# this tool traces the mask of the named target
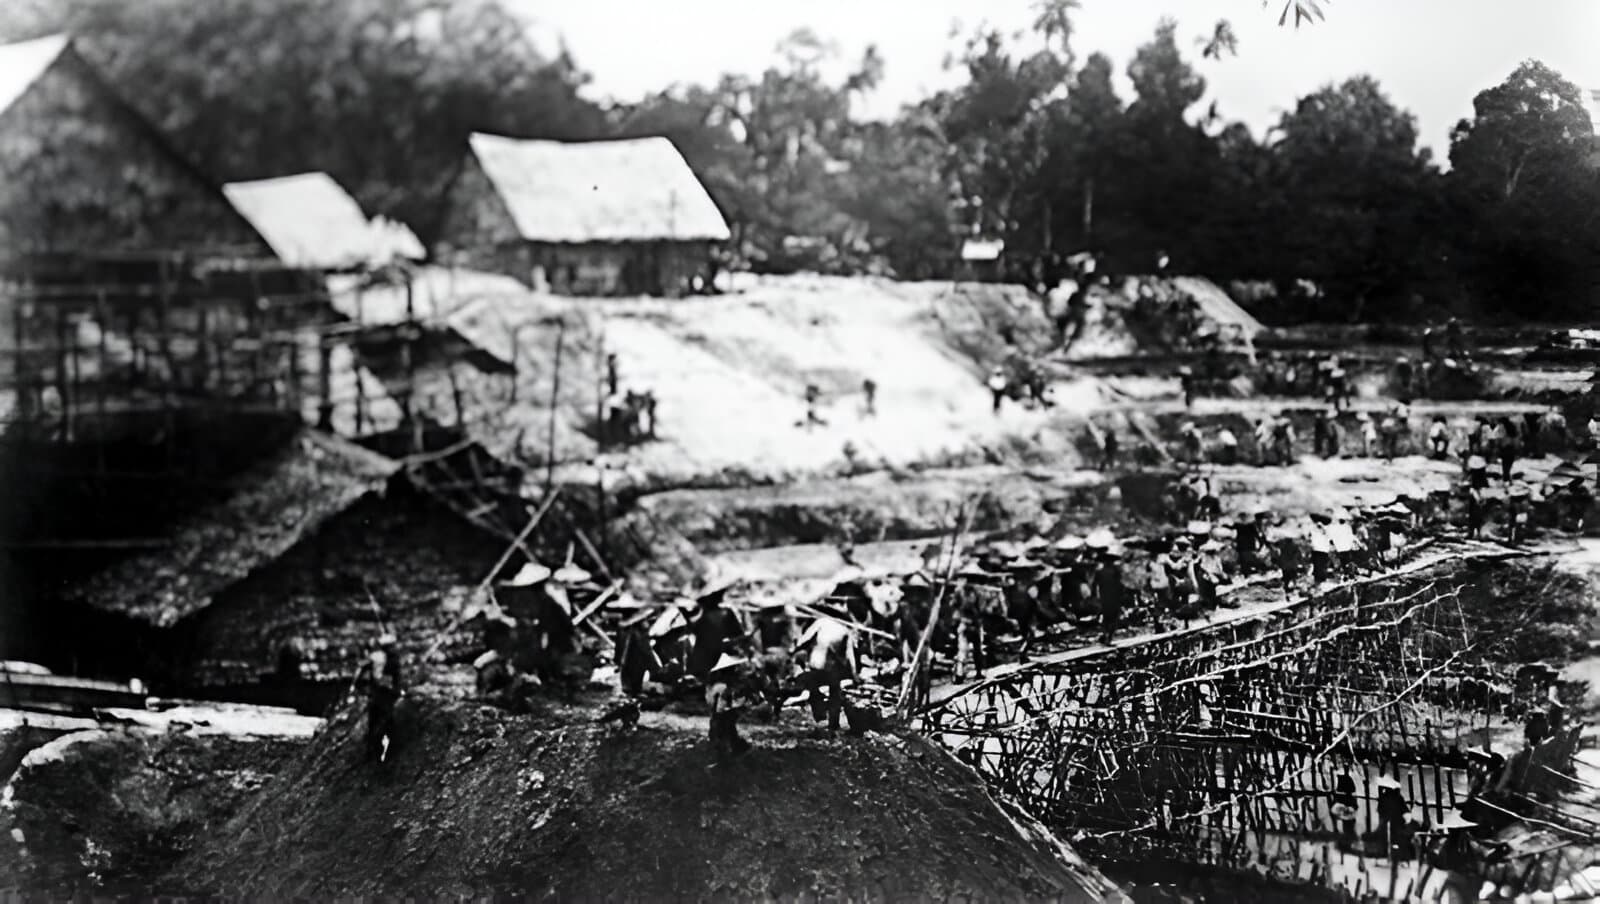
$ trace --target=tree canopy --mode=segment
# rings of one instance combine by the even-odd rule
[[[865,121],[857,111],[893,63],[872,49],[846,62],[825,35],[798,31],[773,50],[772,63],[759,76],[726,75],[709,84],[667,86],[635,103],[598,103],[587,94],[588,76],[570,53],[542,54],[529,37],[530,25],[496,0],[20,0],[0,22],[0,38],[15,39],[64,30],[192,160],[223,182],[323,169],[347,186],[370,212],[403,218],[427,239],[472,130],[562,140],[665,134],[680,148],[732,223],[734,253],[752,268],[891,273],[912,278],[946,278],[963,273],[958,251],[964,236],[1004,238],[1003,278],[1033,283],[1059,276],[1064,257],[1091,249],[1136,270],[1167,254],[1176,270],[1287,287],[1311,280],[1322,292],[1279,313],[1307,317],[1393,317],[1439,309],[1528,317],[1571,317],[1600,300],[1600,149],[1577,87],[1531,59],[1474,98],[1474,112],[1452,132],[1446,173],[1419,143],[1416,121],[1370,76],[1357,76],[1292,100],[1274,128],[1259,136],[1207,100],[1204,71],[1247,53],[1226,21],[1192,30],[1168,18],[1127,61],[1078,52],[1077,0],[1037,0],[1031,34],[1016,37],[988,29],[957,36],[951,62],[956,84],[881,121]],[[1273,0],[1265,11],[1286,26],[1318,21],[1328,0]],[[1127,74],[1132,94],[1119,97],[1113,74]]]

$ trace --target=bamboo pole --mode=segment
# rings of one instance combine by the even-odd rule
[[[970,511],[964,503],[957,514],[958,524],[957,531],[950,539],[948,557],[940,577],[940,585],[929,612],[927,624],[923,628],[915,655],[907,670],[896,709],[897,720],[903,722],[908,719],[914,689],[920,676],[928,646],[937,625],[943,602],[953,577],[961,541],[970,522]]]

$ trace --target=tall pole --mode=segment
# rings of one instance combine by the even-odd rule
[[[564,340],[565,322],[562,318],[558,323],[558,331],[554,356],[554,368],[551,392],[549,430],[546,456],[547,460],[547,471],[545,483],[545,492],[547,496],[553,488],[553,476],[555,460],[556,440],[557,410],[560,383],[561,361]]]

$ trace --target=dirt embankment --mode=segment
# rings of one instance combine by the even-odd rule
[[[55,898],[77,895],[149,895],[160,888],[158,878],[201,839],[216,831],[244,800],[254,795],[304,739],[190,734],[138,730],[96,729],[66,734],[30,749],[0,791],[0,895],[7,889]]]
[[[757,747],[735,762],[716,766],[703,739],[704,720],[648,713],[639,729],[591,725],[584,711],[516,718],[488,708],[408,697],[390,762],[381,769],[361,761],[360,725],[352,718],[337,720],[253,801],[167,877],[165,891],[263,898],[513,896],[557,900],[949,900],[1118,900],[1121,894],[1036,824],[993,801],[974,774],[922,739],[892,735],[829,739],[782,725],[747,728]]]

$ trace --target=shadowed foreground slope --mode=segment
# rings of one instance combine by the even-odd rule
[[[371,895],[416,897],[507,895],[571,900],[626,899],[756,900],[761,899],[942,900],[960,896],[980,899],[1121,900],[1120,892],[1045,831],[991,799],[973,773],[919,737],[826,738],[785,726],[753,726],[754,750],[734,763],[715,766],[703,739],[704,720],[647,714],[638,730],[536,717],[514,717],[486,708],[411,698],[404,705],[398,743],[385,774],[360,761],[360,724],[348,715],[337,720],[206,845],[192,852],[171,874],[168,889],[274,899]]]

